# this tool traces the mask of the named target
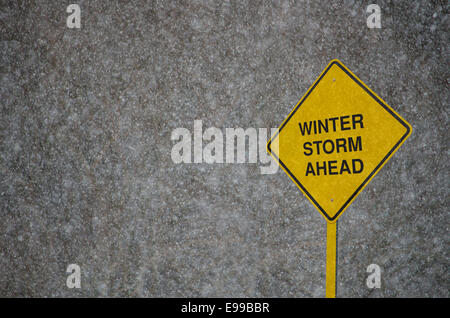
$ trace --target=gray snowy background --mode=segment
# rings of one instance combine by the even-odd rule
[[[0,1],[0,296],[53,296],[194,297],[200,296],[237,297],[324,297],[326,222],[284,172],[262,176],[259,164],[174,164],[170,156],[173,143],[170,133],[179,126],[193,130],[193,120],[202,119],[204,127],[277,128],[331,59],[338,58],[412,125],[413,134],[342,216],[339,222],[338,271],[338,297],[450,297],[449,265],[449,1],[207,1]],[[81,266],[82,289],[66,288],[66,267],[73,262]],[[381,6],[382,29],[368,29],[366,7],[373,2]],[[81,29],[68,29],[66,7],[73,2],[81,6]],[[367,266],[374,263],[381,267],[381,289],[366,288]]]

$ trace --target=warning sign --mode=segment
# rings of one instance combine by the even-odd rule
[[[411,133],[411,126],[339,61],[334,59],[327,67],[281,125],[278,131],[270,140],[267,147],[269,152],[279,163],[284,170],[322,214],[328,222],[335,222],[356,197]]]

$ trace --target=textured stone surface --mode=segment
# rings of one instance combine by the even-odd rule
[[[205,127],[277,127],[331,59],[338,58],[414,126],[413,134],[339,220],[338,296],[360,297],[403,296],[449,296],[449,73],[449,10],[448,1],[376,1],[382,8],[382,29],[367,29],[366,1],[179,1],[76,1],[81,7],[82,26],[80,30],[66,28],[66,1],[0,1],[0,100],[0,296],[145,296],[220,296],[285,297],[324,296],[326,225],[322,217],[281,170],[275,175],[261,175],[257,164],[174,164],[171,159],[171,132],[179,126],[192,130],[194,119],[202,119]],[[82,289],[76,290],[66,288],[66,268],[72,262],[82,266]],[[382,289],[371,290],[366,287],[366,267],[373,262],[382,267]]]

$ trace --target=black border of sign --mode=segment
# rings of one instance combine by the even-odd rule
[[[368,89],[364,85],[361,81],[354,76],[338,61],[332,61],[312,87],[301,100],[296,107],[268,143],[267,148],[270,154],[274,156],[297,184],[314,203],[320,210],[325,217],[330,221],[335,221],[346,208],[353,199],[380,168],[389,157],[394,152],[410,133],[411,130],[409,125]],[[406,132],[376,167],[368,176],[338,211],[332,219],[329,216],[313,197],[293,174],[287,167],[272,151],[270,147],[272,140],[277,137],[280,132],[314,89],[333,65],[336,65],[340,68],[353,80],[361,87],[387,111],[407,129]]]

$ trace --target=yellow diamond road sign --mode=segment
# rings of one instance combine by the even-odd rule
[[[284,170],[322,214],[328,222],[335,222],[361,191],[401,145],[411,133],[411,126],[338,60],[332,60],[326,68],[284,121],[267,145],[268,151],[279,163]]]

